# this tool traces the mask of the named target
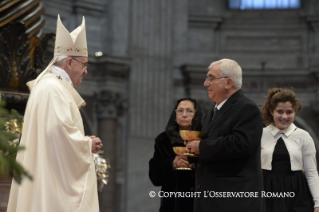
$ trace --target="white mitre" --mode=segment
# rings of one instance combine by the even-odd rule
[[[87,44],[85,24],[85,19],[83,15],[82,24],[75,29],[71,33],[65,28],[60,19],[60,17],[58,14],[57,23],[56,36],[54,52],[54,56],[50,63],[49,64],[41,74],[34,80],[27,83],[28,87],[30,88],[36,85],[37,83],[41,78],[50,68],[56,61],[59,56],[81,56],[88,57]]]
[[[59,56],[81,56],[88,57],[87,44],[85,25],[85,20],[83,16],[82,24],[70,33],[69,32],[64,26],[61,21],[59,16],[58,14],[57,24],[56,37],[54,53],[54,57]]]

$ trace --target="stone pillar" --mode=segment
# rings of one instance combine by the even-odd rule
[[[111,168],[109,171],[108,183],[103,189],[101,193],[99,191],[99,197],[100,209],[101,211],[116,212],[117,204],[119,200],[117,199],[118,195],[116,181],[116,145],[117,133],[116,125],[117,127],[117,122],[116,118],[107,117],[99,118],[99,125],[98,129],[99,133],[98,135],[103,142],[103,157],[110,160]]]
[[[117,158],[122,156],[117,154],[118,145],[117,142],[119,140],[118,136],[119,132],[119,123],[118,118],[123,115],[124,111],[124,105],[125,101],[122,95],[118,93],[104,90],[98,93],[96,101],[96,111],[98,118],[98,132],[97,136],[101,139],[103,143],[103,147],[102,149],[103,153],[103,157],[110,160],[111,168],[109,171],[108,183],[99,194],[100,211],[115,212],[119,211],[120,204],[121,200],[119,198],[121,194],[121,190],[118,185],[116,180],[117,178],[117,170],[118,162]]]
[[[130,79],[130,93],[129,106],[130,112],[129,123],[130,129],[128,141],[128,146],[127,201],[127,206],[126,211],[133,212],[142,212],[157,211],[159,207],[160,198],[149,198],[149,191],[156,189],[151,183],[148,177],[148,163],[153,154],[154,148],[154,140],[157,135],[163,131],[168,120],[173,104],[173,97],[174,93],[173,88],[173,43],[174,1],[170,0],[131,0],[131,32],[129,54],[132,58],[132,65]]]

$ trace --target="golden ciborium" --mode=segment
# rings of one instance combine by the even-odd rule
[[[174,146],[173,148],[173,152],[174,151],[176,155],[181,156],[186,154],[185,149],[186,149],[185,145],[184,147],[180,146]],[[187,167],[177,167],[176,170],[192,170],[191,168]]]
[[[184,130],[180,130],[180,134],[181,138],[185,141],[197,140],[201,140],[206,134],[206,133],[200,131]],[[194,158],[200,156],[194,153],[186,152],[185,152],[183,155],[185,156]]]

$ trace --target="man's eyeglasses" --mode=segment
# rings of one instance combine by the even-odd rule
[[[76,61],[81,63],[83,65],[83,69],[87,69],[88,67],[88,63],[86,63],[88,62],[84,63],[80,61],[75,58],[71,57],[72,59]]]
[[[195,113],[196,112],[190,109],[185,109],[187,110],[181,109],[176,109],[175,112],[179,115],[183,115],[184,114],[184,110],[188,116],[193,116]]]
[[[213,77],[207,77],[205,78],[205,82],[208,81],[206,82],[211,83],[213,81],[218,79],[229,78],[228,76],[224,76],[226,77],[221,77],[217,78]]]

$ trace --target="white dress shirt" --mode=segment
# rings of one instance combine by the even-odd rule
[[[224,100],[224,101],[217,105],[216,103],[215,107],[216,109],[216,106],[219,111],[224,104],[225,104],[228,99],[228,98]]]
[[[298,128],[292,123],[288,128],[284,130],[280,130],[272,124],[264,128],[261,141],[261,161],[262,169],[268,170],[272,170],[272,161],[274,149],[278,139],[281,137],[283,140],[288,150],[291,166],[292,171],[304,170],[307,181],[315,204],[315,207],[319,207],[319,181],[317,169],[316,153],[316,149],[312,138],[307,131]]]

